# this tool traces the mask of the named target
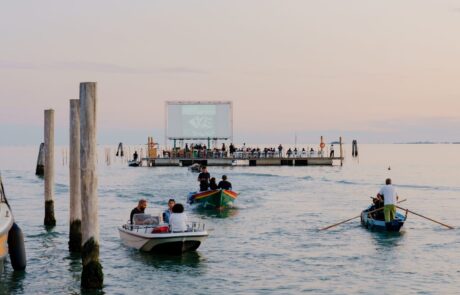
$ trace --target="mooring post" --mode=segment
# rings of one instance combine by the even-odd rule
[[[45,211],[44,226],[55,226],[56,222],[54,212],[54,110],[50,109],[44,111],[45,120],[44,121],[45,128],[44,133],[44,146],[45,162],[44,177],[45,185],[44,183],[45,193]]]
[[[43,142],[40,144],[38,158],[37,157],[36,173],[34,173],[38,176],[44,176],[44,144]]]
[[[343,165],[343,150],[342,141],[342,137],[339,137],[340,151],[340,161],[342,167]]]
[[[81,226],[81,212],[82,208],[81,201],[80,160],[80,101],[77,99],[70,99],[70,113],[69,148],[70,152],[69,165],[70,191],[69,226],[69,240],[68,244],[70,252],[80,252],[81,250],[82,239]]]
[[[96,139],[96,83],[92,82],[80,83],[80,157],[82,216],[82,262],[83,266],[81,280],[81,287],[85,289],[98,289],[102,288],[103,282],[103,276],[102,267],[99,261],[99,239],[98,206],[97,182],[96,167],[97,148]]]

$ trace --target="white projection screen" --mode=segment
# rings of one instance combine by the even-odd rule
[[[213,101],[194,102],[186,101],[166,101],[166,136],[168,140],[179,139],[231,139],[233,134],[233,125],[232,102],[226,101],[221,101],[217,102]]]

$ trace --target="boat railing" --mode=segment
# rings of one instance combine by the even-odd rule
[[[169,231],[169,226],[167,223],[151,224],[139,224],[141,225],[132,224],[128,221],[127,223],[122,226],[123,229],[128,230],[135,232],[142,233],[152,233],[153,230],[162,227],[168,227],[168,233]],[[205,231],[205,223],[193,221],[187,223],[187,230],[184,232],[201,232]]]

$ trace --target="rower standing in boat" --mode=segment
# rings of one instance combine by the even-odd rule
[[[392,220],[395,218],[396,214],[396,204],[399,198],[399,196],[397,195],[395,187],[392,184],[391,178],[387,178],[385,182],[385,186],[383,186],[380,190],[377,195],[377,198],[384,201],[384,212],[385,222],[387,226],[388,227]]]
[[[197,181],[198,180],[200,183],[200,191],[207,191],[209,186],[209,182],[210,176],[209,172],[207,170],[206,166],[202,166],[201,170],[203,171],[199,174]]]
[[[138,154],[136,150],[133,155],[133,161],[137,161],[138,157]]]
[[[223,174],[222,179],[219,183],[218,186],[219,189],[230,190],[232,189],[232,186],[230,182],[228,180],[227,182],[227,177],[228,176],[224,175]]]

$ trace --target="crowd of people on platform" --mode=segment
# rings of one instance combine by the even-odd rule
[[[329,148],[329,153],[326,152],[324,144],[315,150],[313,147],[307,148],[304,147],[300,148],[295,147],[293,148],[289,147],[287,150],[280,144],[276,147],[266,147],[262,148],[256,147],[247,147],[245,143],[240,147],[238,148],[232,143],[227,147],[224,142],[220,148],[215,147],[213,148],[207,148],[207,146],[203,144],[190,144],[186,143],[184,148],[177,148],[173,149],[173,152],[169,151],[164,151],[162,156],[167,157],[192,158],[228,158],[228,157],[237,159],[258,158],[283,158],[281,157],[294,158],[321,157],[326,157],[327,155],[332,158],[334,157],[334,146],[332,143]]]

